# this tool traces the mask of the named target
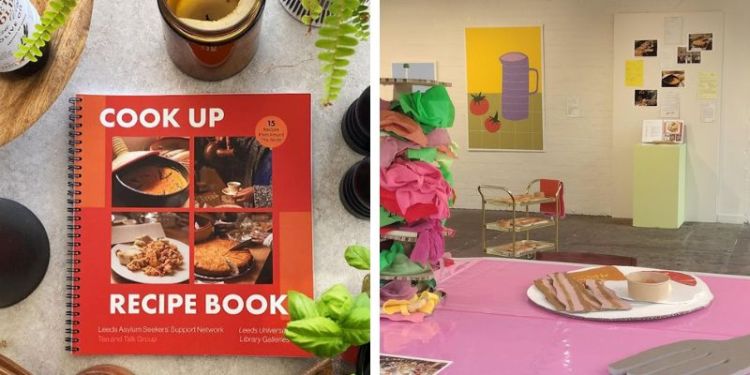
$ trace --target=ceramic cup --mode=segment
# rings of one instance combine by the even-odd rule
[[[654,302],[661,301],[668,298],[671,292],[670,277],[663,273],[652,271],[641,271],[630,273],[626,276],[628,287],[628,296],[637,301]]]
[[[227,183],[227,190],[230,194],[235,195],[239,192],[239,187],[240,189],[241,183],[239,182],[233,181]]]

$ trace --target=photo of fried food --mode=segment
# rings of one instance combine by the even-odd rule
[[[145,284],[173,284],[189,282],[190,274],[189,260],[190,255],[188,223],[190,216],[186,213],[156,212],[113,212],[111,216],[111,259],[110,264],[111,272],[111,283],[116,284],[138,283]]]
[[[166,239],[160,239],[154,240],[148,236],[145,236],[137,239],[134,243],[136,252],[128,254],[124,254],[125,251],[120,250],[116,253],[121,262],[132,272],[142,271],[149,276],[164,276],[174,274],[175,270],[183,265],[184,261],[182,254],[178,251],[177,247]]]

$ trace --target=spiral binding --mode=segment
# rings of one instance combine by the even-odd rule
[[[80,351],[77,345],[79,340],[77,336],[79,322],[78,318],[80,313],[77,309],[81,306],[78,302],[80,287],[78,283],[80,279],[77,275],[80,270],[78,266],[80,262],[80,206],[80,190],[81,184],[79,180],[81,176],[81,142],[79,138],[82,134],[81,129],[82,125],[80,112],[82,108],[82,99],[77,97],[71,97],[69,109],[68,154],[68,194],[67,202],[68,238],[68,258],[66,298],[68,299],[66,317],[66,350],[72,352]]]

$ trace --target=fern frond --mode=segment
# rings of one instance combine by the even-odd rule
[[[41,22],[35,27],[35,31],[28,37],[22,38],[21,44],[13,55],[19,60],[27,59],[31,62],[36,62],[42,55],[41,49],[49,42],[54,32],[63,25],[76,5],[78,0],[51,0],[48,4],[41,18]]]
[[[323,105],[328,106],[337,98],[343,86],[344,80],[348,73],[346,69],[349,63],[349,57],[353,55],[359,40],[356,35],[358,28],[350,23],[360,5],[360,0],[331,0],[328,9],[329,13],[319,31],[319,37],[315,44],[318,48],[322,49],[318,56],[322,63],[321,69],[324,74],[324,94]]]
[[[324,9],[318,0],[301,0],[300,3],[307,12],[307,14],[302,17],[302,22],[306,25],[308,25],[308,34],[312,29],[312,22],[318,19],[321,15]]]
[[[364,41],[369,38],[369,23],[370,17],[369,10],[368,6],[363,3],[360,3],[359,7],[355,10],[353,18],[353,23],[357,30],[355,34],[359,40]]]

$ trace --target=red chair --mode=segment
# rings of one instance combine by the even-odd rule
[[[637,259],[632,257],[603,254],[578,252],[537,252],[535,260],[564,262],[569,263],[578,263],[602,265],[637,266]]]

